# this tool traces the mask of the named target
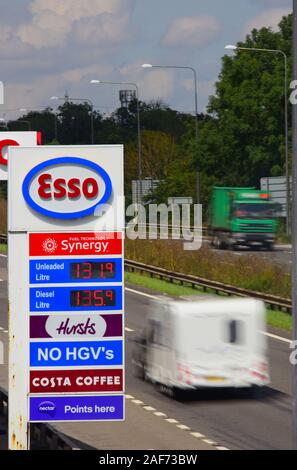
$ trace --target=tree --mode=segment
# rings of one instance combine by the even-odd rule
[[[76,104],[67,101],[58,108],[58,139],[61,144],[72,145],[76,145],[91,144],[91,120],[93,116],[94,128],[95,130],[101,123],[102,118],[99,112],[93,110],[91,105],[87,103]]]
[[[40,131],[42,134],[42,140],[45,145],[51,142],[55,139],[55,116],[53,110],[49,107],[45,109],[40,111],[30,111],[19,118],[14,124],[13,130],[17,130],[15,125],[19,120],[21,124],[23,120],[30,122],[31,129],[36,131]],[[24,122],[23,126],[26,124]]]
[[[148,177],[157,180],[162,180],[166,178],[168,169],[170,165],[176,158],[176,149],[177,149],[172,136],[162,132],[154,131],[142,131],[142,168],[143,178]],[[132,142],[125,147],[125,183],[126,193],[131,192],[131,183],[133,179],[138,179],[138,147]]]
[[[200,134],[200,144],[196,162],[206,174],[212,174],[220,184],[245,185],[258,185],[260,177],[280,174],[284,174],[285,155],[284,114],[284,62],[281,54],[263,53],[247,51],[238,51],[234,57],[224,56],[221,74],[216,85],[216,94],[210,98],[208,110],[213,119],[205,123]],[[255,29],[247,37],[245,42],[237,43],[239,47],[274,49],[280,49],[287,53],[290,59],[288,64],[291,68],[291,49],[292,15],[283,18],[279,26],[279,31],[275,32],[269,28]]]

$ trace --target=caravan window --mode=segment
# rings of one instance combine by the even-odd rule
[[[148,326],[148,343],[158,345],[162,345],[163,331],[163,326],[161,322],[154,320],[150,320]]]
[[[226,334],[225,342],[227,342],[233,344],[241,345],[244,344],[244,322],[240,320],[231,320],[227,322],[226,321],[227,333],[225,328],[225,336]]]

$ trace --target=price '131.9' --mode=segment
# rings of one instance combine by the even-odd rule
[[[76,262],[70,264],[70,275],[71,279],[79,280],[79,279],[83,280],[100,279],[111,279],[115,278],[116,274],[115,269],[115,262],[107,262],[101,261],[99,262]]]

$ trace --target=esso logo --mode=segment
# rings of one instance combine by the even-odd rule
[[[8,147],[11,146],[17,146],[21,145],[15,140],[11,139],[5,139],[0,141],[0,165],[8,166]]]
[[[28,205],[35,211],[45,216],[60,219],[73,219],[93,215],[96,208],[100,205],[106,204],[110,198],[112,191],[112,186],[110,178],[106,171],[94,162],[84,159],[76,157],[61,157],[46,161],[38,165],[29,172],[23,183],[23,195]]]

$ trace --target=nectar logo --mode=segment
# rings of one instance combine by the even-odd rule
[[[40,403],[38,407],[38,410],[40,413],[47,414],[50,416],[54,417],[56,413],[56,406],[53,402],[47,401],[43,401],[45,402]]]

